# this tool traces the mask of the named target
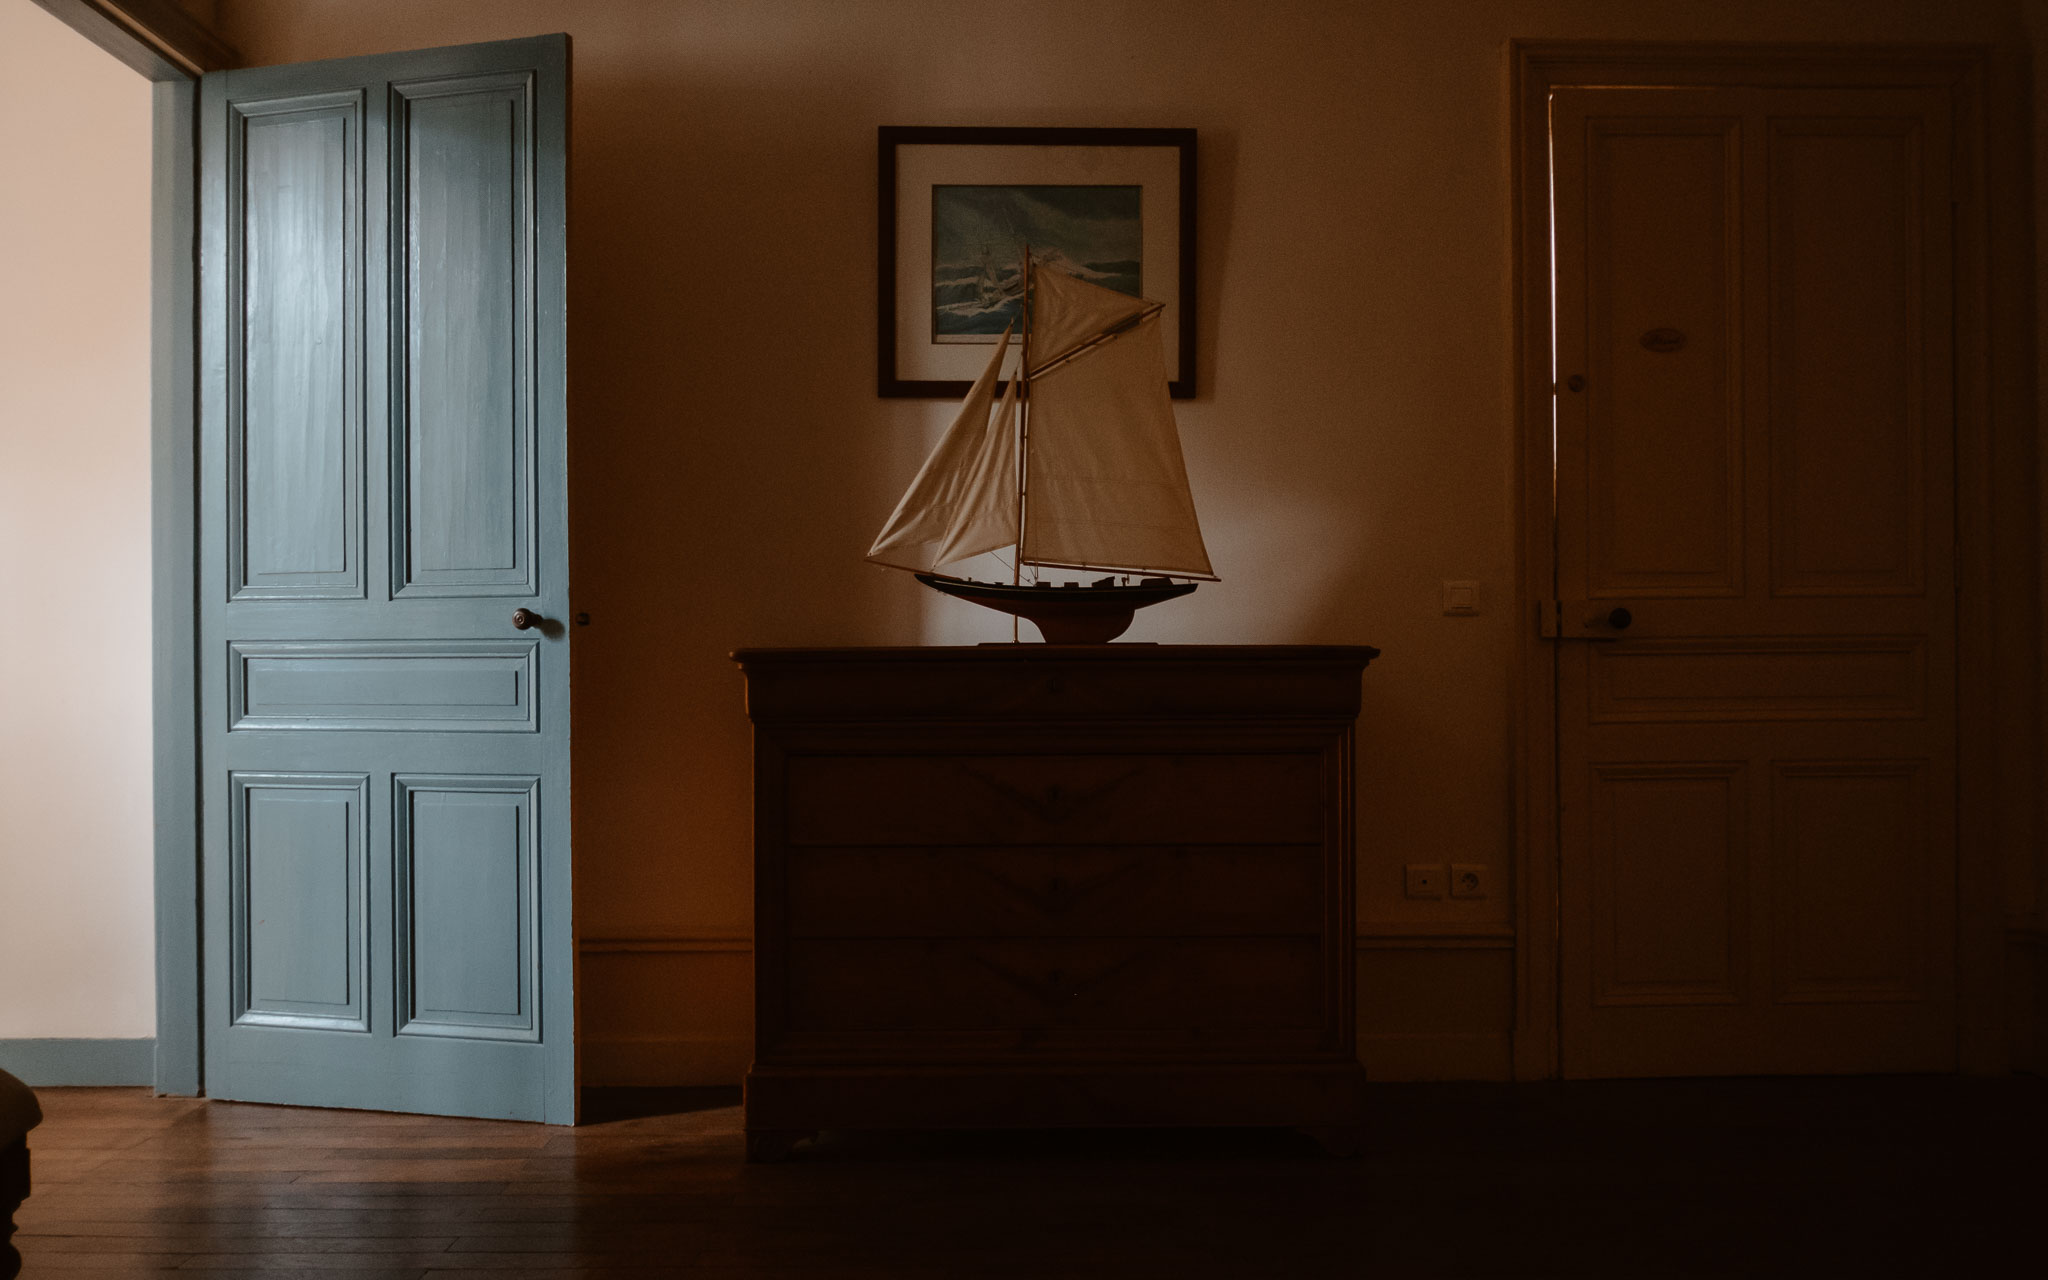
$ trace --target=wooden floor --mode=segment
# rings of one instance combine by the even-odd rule
[[[1524,1086],[1373,1086],[1371,1148],[1361,1160],[1331,1160],[1293,1133],[833,1134],[784,1165],[744,1165],[739,1112],[730,1093],[610,1093],[585,1103],[597,1121],[576,1129],[152,1098],[143,1090],[41,1089],[48,1121],[32,1135],[35,1191],[19,1216],[26,1276],[598,1277],[602,1276],[1062,1278],[1066,1277],[1809,1276],[1971,1277],[2040,1274],[2048,1196],[2048,1081],[2025,1077],[1627,1082]]]

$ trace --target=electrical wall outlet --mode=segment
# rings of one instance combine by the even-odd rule
[[[1484,898],[1488,896],[1489,880],[1488,868],[1483,864],[1450,864],[1449,895],[1454,898]]]
[[[1440,898],[1444,896],[1445,870],[1443,864],[1410,864],[1405,867],[1405,893],[1408,898]]]

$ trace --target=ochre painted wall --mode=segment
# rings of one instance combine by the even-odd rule
[[[220,33],[253,65],[567,31],[574,37],[571,282],[575,598],[595,622],[576,634],[577,846],[587,1080],[731,1079],[746,1061],[749,882],[748,732],[732,647],[1006,640],[1008,626],[860,559],[949,412],[941,403],[879,400],[874,393],[874,129],[878,124],[1191,126],[1201,131],[1200,399],[1179,406],[1187,463],[1222,584],[1142,616],[1132,640],[1373,643],[1386,652],[1365,679],[1359,774],[1364,1051],[1376,1075],[1506,1073],[1512,990],[1511,598],[1514,552],[1507,81],[1511,38],[2026,43],[2016,0],[1694,0],[1463,0],[1453,3],[854,0],[436,0],[218,0]],[[1494,873],[1488,900],[1413,902],[1401,897],[1402,864],[1482,862]],[[1442,617],[1441,580],[1479,580],[1482,616]]]
[[[0,989],[0,1038],[142,1038],[154,1034],[150,704],[149,354],[151,94],[149,83],[27,0],[0,0],[0,673]]]

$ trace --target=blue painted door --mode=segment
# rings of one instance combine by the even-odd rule
[[[569,800],[570,727],[565,442],[565,227],[567,37],[556,37],[222,73],[201,82],[201,530],[200,621],[205,1091],[217,1098],[572,1122],[576,1108]]]

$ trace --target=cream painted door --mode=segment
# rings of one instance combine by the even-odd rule
[[[1937,1071],[1954,1068],[1955,693],[1952,440],[1951,127],[1943,94],[1907,89],[1570,89],[1552,99],[1557,341],[1556,493],[1559,764],[1561,1061],[1566,1076]]]

